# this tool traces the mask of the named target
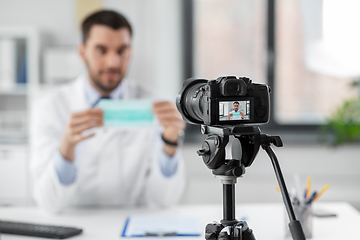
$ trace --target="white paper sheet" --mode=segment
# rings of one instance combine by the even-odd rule
[[[124,237],[163,236],[200,236],[201,233],[200,228],[195,218],[184,216],[145,216],[139,215],[137,216],[132,216],[128,218],[123,230],[122,235]]]

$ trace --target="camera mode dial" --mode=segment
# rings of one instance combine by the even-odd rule
[[[255,111],[256,115],[260,118],[262,118],[266,116],[268,111],[267,112],[267,108],[263,106],[258,107]]]

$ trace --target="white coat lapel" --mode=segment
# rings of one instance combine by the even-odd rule
[[[90,108],[90,104],[87,100],[85,94],[85,81],[87,81],[87,79],[86,75],[82,75],[77,78],[74,83],[70,86],[68,94],[70,105],[70,110],[72,113],[77,112],[84,111]]]

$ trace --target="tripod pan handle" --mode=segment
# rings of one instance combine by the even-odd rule
[[[289,222],[289,226],[292,237],[295,240],[306,240],[305,235],[302,228],[300,221],[296,220]]]

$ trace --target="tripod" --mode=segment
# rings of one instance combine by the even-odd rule
[[[238,221],[235,217],[235,189],[236,179],[245,173],[245,168],[250,166],[253,162],[259,150],[260,146],[266,151],[270,158],[280,187],[283,199],[290,221],[289,225],[290,231],[294,240],[305,240],[305,236],[302,228],[300,222],[296,219],[281,171],[280,167],[275,154],[271,147],[271,144],[281,148],[283,145],[280,137],[261,134],[258,127],[243,126],[227,127],[217,127],[201,125],[201,132],[207,136],[203,143],[202,147],[198,152],[199,156],[202,156],[204,163],[212,172],[216,177],[220,178],[223,185],[223,218],[219,223],[215,222],[207,225],[205,229],[205,240],[256,240],[253,232],[249,227],[246,221]],[[225,148],[229,141],[231,135],[235,137],[231,150],[232,152],[232,159],[225,159]]]

